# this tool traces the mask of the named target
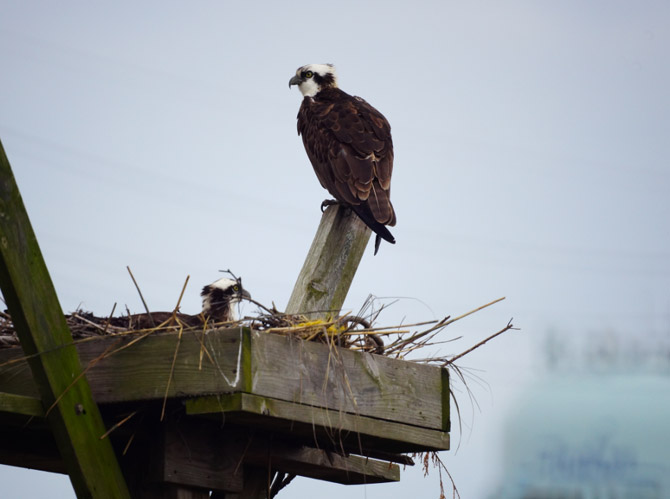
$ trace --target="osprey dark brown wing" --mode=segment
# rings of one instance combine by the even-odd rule
[[[350,207],[377,235],[375,254],[381,237],[391,243],[396,242],[385,225],[395,226],[396,218],[390,199],[390,185],[393,166],[393,149],[390,126],[382,114],[361,98],[351,96],[337,88],[330,87],[321,90],[316,98],[305,98],[298,114],[298,132],[302,137],[308,156],[321,183],[337,201]]]

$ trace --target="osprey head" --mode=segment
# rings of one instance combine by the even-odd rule
[[[203,302],[202,314],[217,322],[232,321],[236,320],[235,306],[243,299],[251,299],[250,295],[242,286],[241,279],[221,278],[213,283],[203,287],[201,294]]]
[[[296,72],[296,75],[289,80],[289,87],[297,84],[304,97],[314,97],[322,89],[328,87],[337,88],[337,78],[335,68],[332,64],[311,64],[300,67]]]

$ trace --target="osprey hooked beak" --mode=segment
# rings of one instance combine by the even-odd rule
[[[293,85],[299,85],[303,82],[302,78],[297,75],[294,75],[289,81],[289,88]]]

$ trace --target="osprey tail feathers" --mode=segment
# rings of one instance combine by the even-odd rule
[[[368,205],[352,205],[351,208],[358,216],[372,231],[376,233],[375,246],[374,254],[377,254],[382,239],[383,239],[394,245],[395,243],[395,239],[394,237],[384,224],[377,221],[373,215]],[[395,222],[395,215],[394,220]]]

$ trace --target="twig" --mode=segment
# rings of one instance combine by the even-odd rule
[[[134,277],[132,272],[129,266],[127,266],[127,269],[140,297],[146,312],[153,326],[155,326],[155,323],[147,305],[147,304],[142,294],[137,282]]]
[[[190,278],[190,275],[187,275],[185,282],[183,286],[177,303],[174,309],[173,314],[177,313],[180,307],[180,304],[182,300],[184,293]]]
[[[448,325],[461,319],[470,315],[499,302],[505,300],[505,297],[501,297],[491,302],[481,306],[462,315],[450,320],[445,324]]]
[[[175,366],[183,331],[183,326],[181,324],[178,332],[177,343],[175,349],[170,371],[162,407],[160,421],[162,422],[164,419],[165,413],[169,392],[170,387],[173,376]]]
[[[115,302],[113,306],[112,310],[107,320],[102,334],[105,335],[109,326],[115,310],[117,303]]]
[[[81,321],[90,325],[96,329],[103,331],[103,334],[105,330],[106,332],[106,327],[104,327],[98,324],[83,317],[77,313],[76,312],[72,314],[71,313],[71,317],[75,318]],[[68,326],[70,326],[69,323]]]
[[[101,440],[105,438],[113,431],[118,428],[130,419],[137,414],[138,411],[133,411],[133,412],[123,419],[115,424],[107,431],[100,437]]]
[[[503,329],[481,341],[460,354],[459,354],[444,362],[444,366],[452,364],[457,360],[488,342],[490,340],[504,333],[509,330],[518,330],[518,328],[514,328],[512,322],[512,318],[508,323]]]

